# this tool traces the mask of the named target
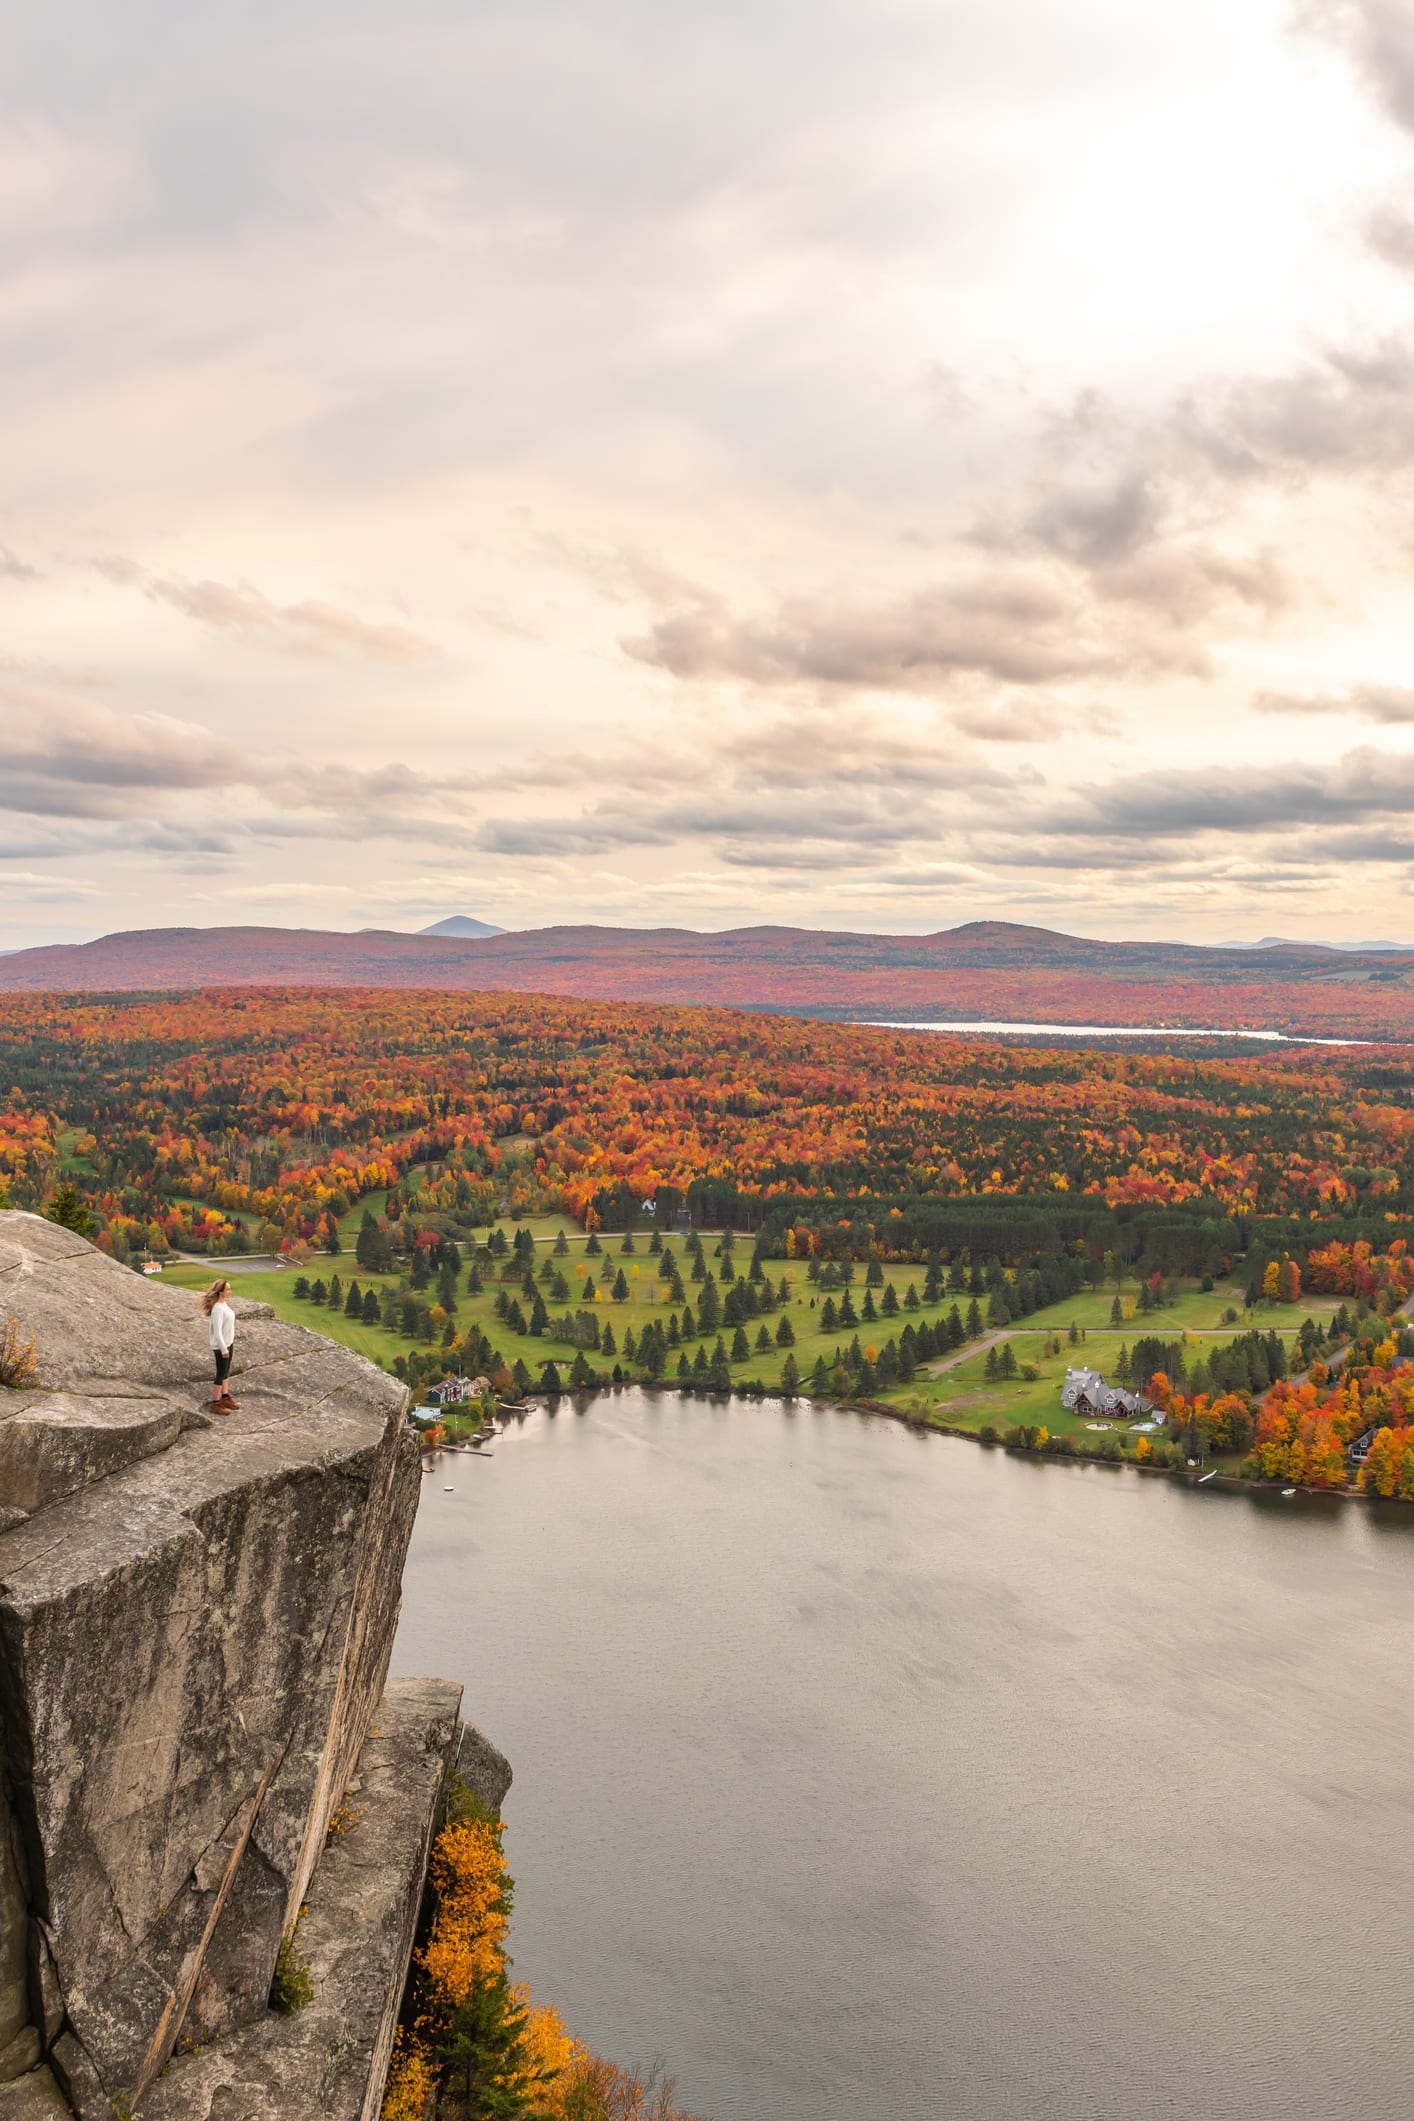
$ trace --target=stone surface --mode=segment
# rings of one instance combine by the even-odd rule
[[[89,1397],[63,1392],[0,1393],[0,1504],[31,1513],[174,1443],[184,1424],[184,1409],[160,1398],[133,1395]]]
[[[0,2087],[0,2121],[71,2121],[71,2110],[61,2094],[49,2068],[45,2066]]]
[[[446,1681],[405,1679],[389,1682],[358,1765],[355,1827],[332,1842],[311,1888],[296,1942],[310,1969],[315,1998],[293,2018],[271,2014],[195,2054],[178,2054],[142,2098],[143,2121],[376,2121],[419,1912],[429,1847],[439,1814],[445,1775],[456,1749],[461,1688]]]
[[[499,1810],[512,1784],[512,1770],[509,1761],[476,1726],[465,1724],[462,1729],[455,1761],[456,1771],[469,1788],[491,1809]]]
[[[8,1893],[0,1864],[0,2006],[20,1923],[32,2022],[68,2014],[52,2056],[80,2113],[109,2121],[115,2092],[139,2099],[188,2022],[208,2039],[263,2014],[280,1935],[300,1909],[323,1847],[328,1818],[350,1780],[386,1670],[418,1486],[417,1445],[403,1430],[404,1389],[374,1366],[253,1304],[236,1301],[240,1413],[211,1419],[207,1326],[194,1293],[154,1285],[39,1217],[0,1212],[0,1306],[38,1339],[41,1387],[85,1401],[149,1399],[189,1422],[161,1449],[49,1501],[0,1537],[0,1695],[6,1751],[3,1777],[17,1832],[16,1891]],[[30,1917],[42,1924],[51,1957],[45,1993],[31,1944]]]

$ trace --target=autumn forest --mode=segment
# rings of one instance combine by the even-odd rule
[[[14,1205],[59,1214],[120,1260],[200,1282],[214,1259],[241,1263],[240,1289],[343,1339],[425,1390],[443,1377],[482,1373],[519,1393],[628,1379],[866,1400],[1026,1447],[1165,1462],[1224,1455],[1263,1476],[1346,1485],[1350,1445],[1368,1428],[1389,1430],[1367,1486],[1414,1496],[1403,1308],[1414,1293],[1414,1075],[1401,1049],[1058,1048],[693,1008],[576,1001],[532,995],[218,989],[184,996],[8,997],[0,1030],[0,1180]],[[1089,1364],[1155,1398],[1163,1428],[1138,1440],[1066,1413],[1058,1395],[1067,1367]]]

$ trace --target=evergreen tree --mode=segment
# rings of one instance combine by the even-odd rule
[[[599,1256],[603,1249],[597,1233],[591,1232],[586,1245],[586,1256]]]
[[[703,1284],[698,1307],[698,1329],[704,1336],[716,1331],[722,1320],[722,1307],[717,1282],[712,1275],[708,1274]]]
[[[920,1301],[916,1287],[913,1282],[909,1282],[903,1301],[903,1306],[906,1312],[917,1312],[920,1308]]]
[[[1012,1343],[1009,1339],[1002,1345],[998,1363],[998,1375],[1003,1379],[1014,1379],[1017,1374],[1017,1361]]]
[[[296,1300],[308,1300],[311,1292],[311,1287],[308,1277],[299,1274],[294,1281],[292,1293]]]
[[[629,1294],[629,1285],[621,1267],[617,1272],[612,1289],[612,1299],[616,1302],[624,1302],[628,1300]]]
[[[983,1323],[979,1305],[974,1295],[969,1305],[966,1317],[966,1339],[973,1339],[979,1337],[982,1331]]]
[[[984,1375],[987,1381],[992,1382],[997,1380],[999,1372],[999,1360],[996,1346],[992,1343],[987,1350],[984,1367]]]
[[[799,1388],[799,1371],[794,1355],[788,1353],[782,1366],[781,1381],[781,1389],[785,1397],[794,1397]]]
[[[341,1311],[344,1303],[344,1290],[340,1276],[336,1273],[332,1276],[329,1286],[326,1300],[330,1308]]]
[[[74,1182],[66,1180],[56,1187],[44,1211],[46,1219],[82,1237],[88,1237],[95,1227],[94,1218],[84,1205]]]
[[[344,1304],[345,1315],[352,1319],[361,1319],[363,1304],[362,1292],[356,1279],[350,1282]]]
[[[734,1334],[731,1351],[731,1361],[740,1362],[745,1360],[749,1357],[750,1349],[744,1329],[738,1324]]]
[[[793,1348],[796,1343],[796,1338],[792,1324],[788,1315],[783,1315],[777,1328],[775,1338],[777,1346],[785,1349]]]
[[[541,1389],[548,1395],[555,1396],[561,1393],[562,1385],[557,1365],[554,1361],[549,1361],[543,1367],[541,1381]]]
[[[811,1389],[813,1393],[822,1395],[828,1391],[830,1382],[829,1373],[824,1356],[820,1355],[814,1364],[811,1377]]]
[[[607,1322],[604,1328],[600,1343],[600,1351],[606,1356],[611,1356],[617,1353],[617,1346],[611,1322]],[[625,1345],[627,1351],[628,1341]]]
[[[553,1257],[562,1258],[568,1254],[570,1248],[564,1228],[562,1226],[558,1229],[553,1248]]]
[[[885,1288],[880,1307],[882,1316],[890,1318],[896,1316],[900,1308],[898,1296],[893,1283],[889,1283]]]

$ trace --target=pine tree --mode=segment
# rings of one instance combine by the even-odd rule
[[[612,1288],[612,1299],[616,1302],[624,1302],[628,1300],[629,1294],[629,1285],[621,1267],[617,1272]]]
[[[999,1363],[996,1345],[988,1346],[984,1367],[984,1375],[987,1381],[992,1382],[997,1380],[999,1372]]]
[[[749,1358],[750,1350],[744,1329],[738,1324],[734,1334],[731,1351],[731,1361],[740,1362]]]
[[[46,1219],[82,1237],[88,1237],[95,1226],[93,1217],[83,1203],[76,1186],[72,1181],[64,1181],[55,1190],[44,1211]]]
[[[782,1367],[781,1380],[781,1390],[786,1397],[794,1397],[799,1388],[799,1371],[794,1355],[788,1353]]]
[[[559,1227],[553,1247],[553,1257],[562,1258],[568,1254],[570,1248],[564,1228]]]

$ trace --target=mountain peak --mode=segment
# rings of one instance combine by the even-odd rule
[[[441,937],[486,938],[506,933],[501,927],[467,916],[459,914],[447,917],[418,931],[422,935]]]

